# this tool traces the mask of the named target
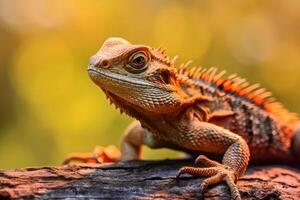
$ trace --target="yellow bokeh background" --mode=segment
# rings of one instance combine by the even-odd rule
[[[119,145],[122,132],[132,119],[119,113],[114,107],[110,106],[104,95],[89,79],[86,70],[89,59],[100,47],[105,39],[112,36],[122,37],[134,43],[139,43],[157,47],[162,45],[168,49],[167,53],[171,56],[179,55],[178,63],[192,59],[195,65],[225,69],[230,73],[237,73],[254,83],[258,82],[273,92],[278,99],[286,104],[289,109],[295,112],[300,112],[300,94],[299,90],[300,76],[300,1],[296,0],[279,1],[269,0],[265,1],[251,0],[229,0],[225,1],[209,0],[194,1],[186,0],[167,0],[163,1],[151,0],[75,0],[25,0],[0,0],[0,168],[14,168],[27,166],[50,165],[58,165],[69,152],[76,151],[83,152],[92,151],[94,146],[114,144]],[[151,150],[144,148],[143,158],[148,159],[176,157],[178,153],[167,150]]]

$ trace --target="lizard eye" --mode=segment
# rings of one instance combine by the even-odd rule
[[[135,68],[141,68],[146,64],[147,60],[147,56],[143,53],[137,53],[139,54],[135,54],[132,58],[131,62],[131,66]]]
[[[149,60],[149,59],[148,55],[144,52],[143,51],[139,51],[133,54],[129,57],[129,61],[128,63],[127,70],[133,73],[139,73],[143,71],[147,68],[147,64]]]

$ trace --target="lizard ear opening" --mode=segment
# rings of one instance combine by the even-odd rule
[[[170,77],[171,79],[169,72],[167,71],[162,71],[160,75],[161,76],[161,80],[166,84],[169,84],[170,82]]]

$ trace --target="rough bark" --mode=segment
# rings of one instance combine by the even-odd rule
[[[109,165],[75,165],[52,167],[29,168],[13,170],[0,171],[0,199],[88,199],[203,199],[198,187],[202,179],[187,175],[183,176],[179,182],[176,182],[175,176],[180,166],[187,165],[192,165],[192,161],[182,160],[166,160],[164,161],[133,161]],[[295,168],[286,166],[273,165],[271,166],[251,166],[244,177],[239,180],[238,186],[243,199],[300,199],[300,170]],[[229,195],[229,191],[225,184],[218,184],[220,185],[210,187],[204,196],[204,199],[230,199]]]

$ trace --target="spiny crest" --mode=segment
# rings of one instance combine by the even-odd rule
[[[119,110],[121,114],[125,113],[127,115],[131,117],[133,117],[133,115],[129,110],[124,107],[120,106],[121,105],[117,103],[115,99],[111,96],[111,93],[110,95],[105,91],[104,91],[106,95],[106,99],[108,99],[110,104],[110,105],[114,105],[116,110]]]
[[[170,67],[173,66],[174,66],[174,64],[178,56],[176,56],[172,59],[170,59],[170,57],[165,54],[165,49],[164,49],[160,47],[158,48],[152,48],[151,50],[152,54],[154,57],[154,59],[158,60],[158,61],[163,63]]]
[[[272,96],[272,93],[263,88],[258,84],[250,85],[246,79],[240,77],[236,74],[233,74],[224,79],[225,71],[218,72],[217,68],[213,67],[208,69],[199,67],[194,67],[188,70],[188,66],[191,62],[181,65],[181,66],[177,71],[178,74],[185,75],[179,79],[190,85],[197,85],[197,82],[193,80],[198,79],[213,84],[221,90],[226,91],[224,92],[232,93],[245,98],[249,100],[255,104],[262,107],[267,111],[275,116],[279,118],[284,122],[288,123],[292,123],[298,121],[298,117],[296,113],[291,113],[280,103]]]

